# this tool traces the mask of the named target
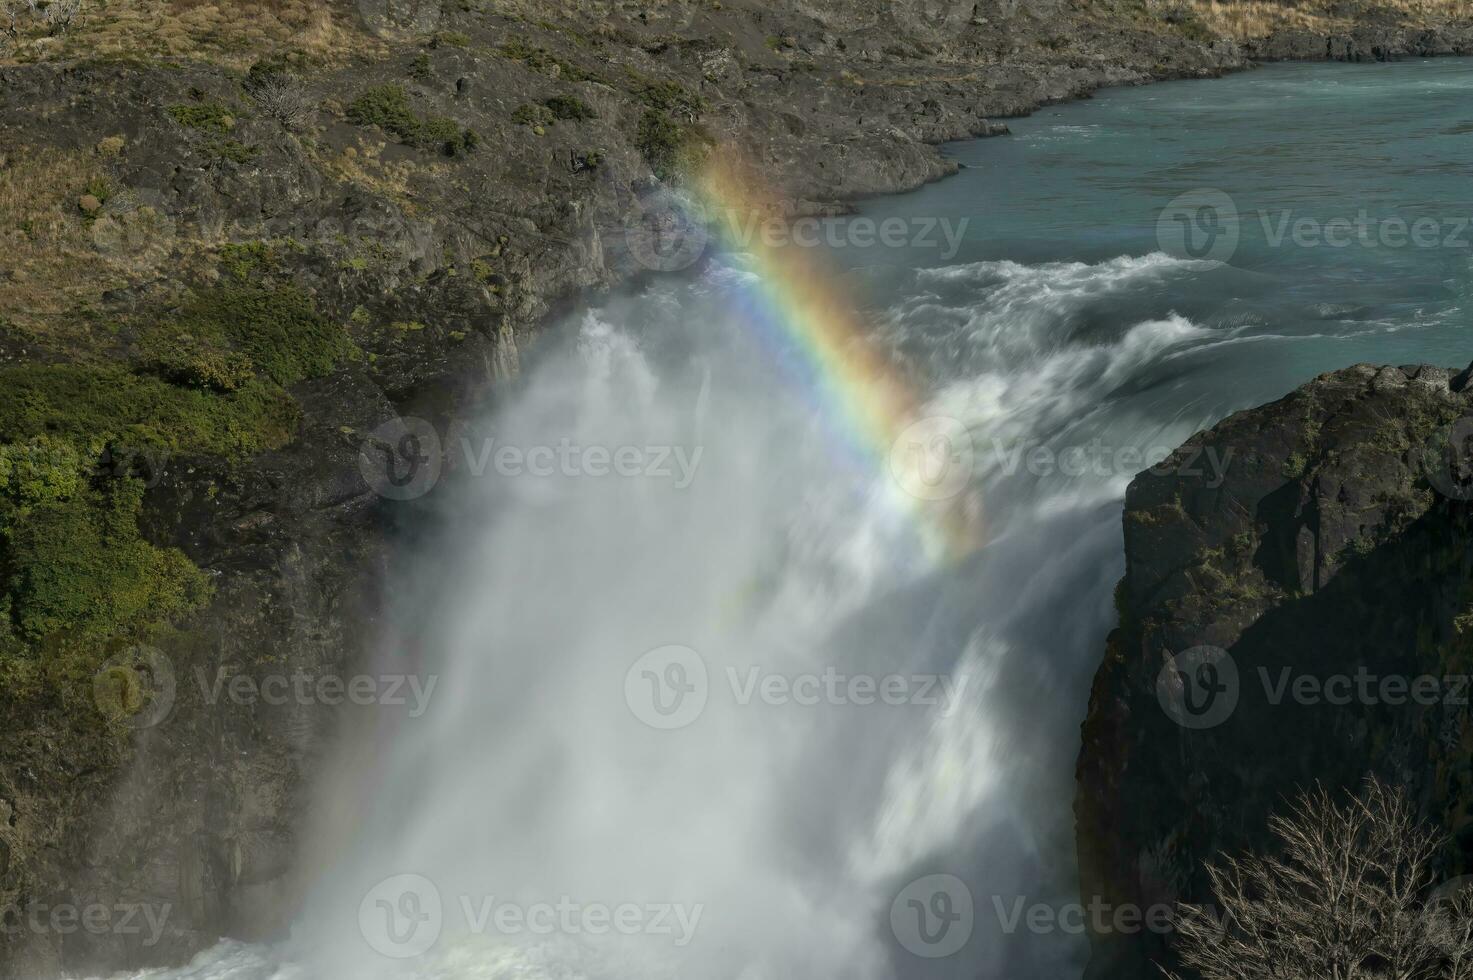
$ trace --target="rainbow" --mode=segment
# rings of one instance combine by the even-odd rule
[[[853,307],[839,291],[817,248],[774,247],[758,236],[738,235],[735,222],[721,220],[720,215],[781,215],[781,210],[744,168],[727,156],[705,166],[693,185],[709,218],[708,227],[721,231],[730,247],[751,257],[756,280],[745,290],[742,314],[783,372],[827,427],[836,451],[860,471],[884,473],[883,486],[889,505],[908,519],[927,557],[936,565],[953,562],[981,545],[980,523],[971,490],[939,496],[918,481],[922,453],[939,450],[943,463],[969,465],[971,455],[946,461],[945,455],[957,448],[942,440],[933,423],[951,421],[923,419],[923,398],[898,373],[892,361],[875,346]]]

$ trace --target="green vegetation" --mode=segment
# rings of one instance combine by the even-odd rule
[[[202,102],[170,105],[167,109],[168,114],[178,123],[188,128],[198,129],[222,135],[231,131],[235,124],[235,114],[227,107],[217,103]]]
[[[656,176],[663,181],[695,171],[704,161],[715,143],[705,131],[697,125],[677,123],[654,108],[645,111],[640,121],[635,143]]]
[[[23,696],[38,694],[59,676],[82,677],[104,659],[110,642],[148,640],[209,600],[210,588],[204,574],[176,549],[156,546],[144,538],[139,527],[145,485],[129,468],[106,465],[119,451],[214,456],[234,460],[290,442],[300,413],[284,386],[329,372],[354,349],[342,330],[318,314],[304,294],[294,289],[239,283],[199,294],[178,311],[141,323],[124,323],[121,335],[131,338],[132,364],[30,364],[0,368],[0,676]],[[228,275],[243,280],[271,260],[275,242],[235,246],[226,253]]]
[[[646,105],[662,113],[685,119],[693,122],[706,112],[710,105],[703,97],[691,91],[678,82],[652,79],[632,73],[639,84],[638,94]]]
[[[541,47],[528,44],[524,39],[515,38],[501,45],[501,54],[510,60],[521,62],[529,69],[542,74],[575,82],[584,81],[607,82],[604,78],[556,55]]]
[[[289,253],[300,253],[305,251],[304,247],[293,239],[284,237],[268,240],[221,245],[219,252],[222,272],[241,282],[247,282],[256,277],[279,271],[283,257]]]
[[[348,107],[347,118],[358,125],[376,125],[407,145],[426,150],[437,150],[451,156],[474,149],[479,142],[478,136],[471,130],[462,128],[451,118],[440,116],[423,116],[413,112],[407,94],[402,86],[391,84],[368,89]]]
[[[528,103],[520,106],[513,112],[512,121],[518,125],[535,126],[550,125],[555,119],[554,114],[546,106]]]
[[[544,105],[554,118],[561,120],[583,121],[597,118],[597,113],[581,99],[575,96],[559,95],[545,100]]]
[[[1,504],[0,535],[4,545],[4,591],[0,595],[0,628],[10,638],[32,642],[62,633],[76,640],[101,642],[121,634],[146,632],[202,606],[211,593],[204,575],[177,549],[155,547],[141,538],[138,527],[144,484],[129,476],[80,480],[79,459],[64,452],[43,454],[54,464],[50,469],[36,466],[30,451],[43,447],[44,443],[5,447],[11,470],[23,472],[20,484],[43,488],[45,500],[7,499]]]
[[[205,148],[206,153],[213,158],[240,164],[248,163],[259,154],[259,150],[255,147],[247,145],[237,140],[212,140]]]

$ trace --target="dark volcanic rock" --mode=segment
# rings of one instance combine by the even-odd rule
[[[1473,393],[1449,387],[1451,371],[1426,365],[1398,368],[1361,365],[1320,377],[1276,403],[1233,416],[1182,446],[1174,459],[1182,462],[1203,449],[1232,454],[1225,483],[1214,488],[1201,476],[1142,474],[1130,486],[1124,511],[1127,569],[1116,598],[1122,616],[1094,682],[1078,766],[1077,829],[1084,900],[1097,896],[1111,906],[1209,901],[1203,865],[1221,855],[1264,843],[1266,816],[1299,788],[1316,783],[1351,788],[1370,772],[1406,789],[1426,815],[1454,835],[1445,872],[1456,875],[1473,862],[1473,739],[1462,681],[1473,664],[1473,547],[1469,537],[1472,488],[1446,451],[1454,423],[1473,412]],[[1167,936],[1144,934],[1094,936],[1090,977],[1129,980],[1157,973],[1150,961],[1173,967]],[[1178,673],[1177,655],[1204,645],[1227,652],[1217,667],[1215,697]],[[1437,678],[1416,698],[1413,678]],[[1183,697],[1206,714],[1182,712]]]

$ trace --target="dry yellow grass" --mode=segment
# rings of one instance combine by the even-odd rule
[[[427,174],[448,170],[442,164],[407,161],[389,162],[379,158],[388,145],[382,141],[360,140],[356,146],[347,148],[340,154],[331,152],[315,154],[317,162],[325,174],[389,198],[411,215],[417,211],[415,185],[423,181]]]
[[[22,153],[0,153],[0,249],[6,256],[7,274],[0,277],[0,317],[20,328],[39,332],[59,317],[70,322],[72,312],[97,300],[105,290],[157,276],[168,262],[175,239],[167,218],[123,189],[110,186],[102,166],[103,150],[81,152],[31,146]],[[107,199],[89,215],[83,212],[85,194]]]
[[[0,51],[0,63],[64,60],[85,57],[148,57],[177,60],[203,60],[243,70],[262,57],[297,51],[324,63],[334,63],[354,54],[376,51],[382,45],[360,29],[355,7],[340,0],[83,0],[82,10],[65,30],[52,34],[42,23],[23,23],[21,38],[7,51]]]

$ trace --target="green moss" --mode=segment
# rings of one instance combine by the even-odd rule
[[[147,640],[208,602],[208,579],[180,551],[148,542],[139,531],[145,485],[134,475],[102,464],[118,448],[235,459],[287,444],[296,432],[300,411],[282,386],[328,373],[353,348],[342,329],[320,316],[305,296],[293,289],[240,284],[200,294],[179,310],[133,331],[133,370],[121,364],[31,364],[0,368],[0,674],[17,698],[41,694],[60,677],[83,676],[105,658],[109,644]],[[226,253],[239,278],[245,278],[272,253],[271,244],[251,243]]]
[[[110,441],[129,446],[237,457],[284,445],[293,435],[298,415],[292,400],[279,390],[256,381],[227,396],[175,386],[158,377],[134,374],[121,366],[46,364],[0,368],[0,441],[9,442],[45,437],[60,440],[94,454]]]
[[[698,126],[677,123],[659,111],[650,108],[642,116],[636,136],[635,143],[656,176],[663,181],[697,170],[708,155],[715,142]]]
[[[464,48],[469,46],[471,42],[470,35],[454,30],[441,32],[434,37],[432,44],[436,47],[446,46]]]
[[[139,535],[138,523],[144,486],[138,479],[104,478],[67,496],[26,507],[11,507],[0,523],[0,536],[4,543],[0,571],[11,637],[31,643],[53,635],[100,641],[120,635],[146,633],[203,605],[211,593],[205,576],[177,549],[153,547]]]
[[[293,287],[274,289],[247,286],[225,288],[202,294],[186,307],[172,325],[175,330],[219,345],[222,340],[249,357],[256,369],[282,387],[330,373],[341,359],[351,354],[352,346],[342,328],[318,314],[308,297]]]
[[[438,116],[423,116],[414,112],[403,87],[391,84],[368,89],[351,103],[347,111],[348,120],[360,125],[376,125],[407,145],[426,150],[437,150],[451,156],[473,149],[479,141],[473,131],[461,128],[452,118]]]
[[[235,114],[227,107],[218,103],[202,102],[170,105],[166,111],[179,124],[189,128],[198,129],[222,135],[232,131],[235,123]]]

